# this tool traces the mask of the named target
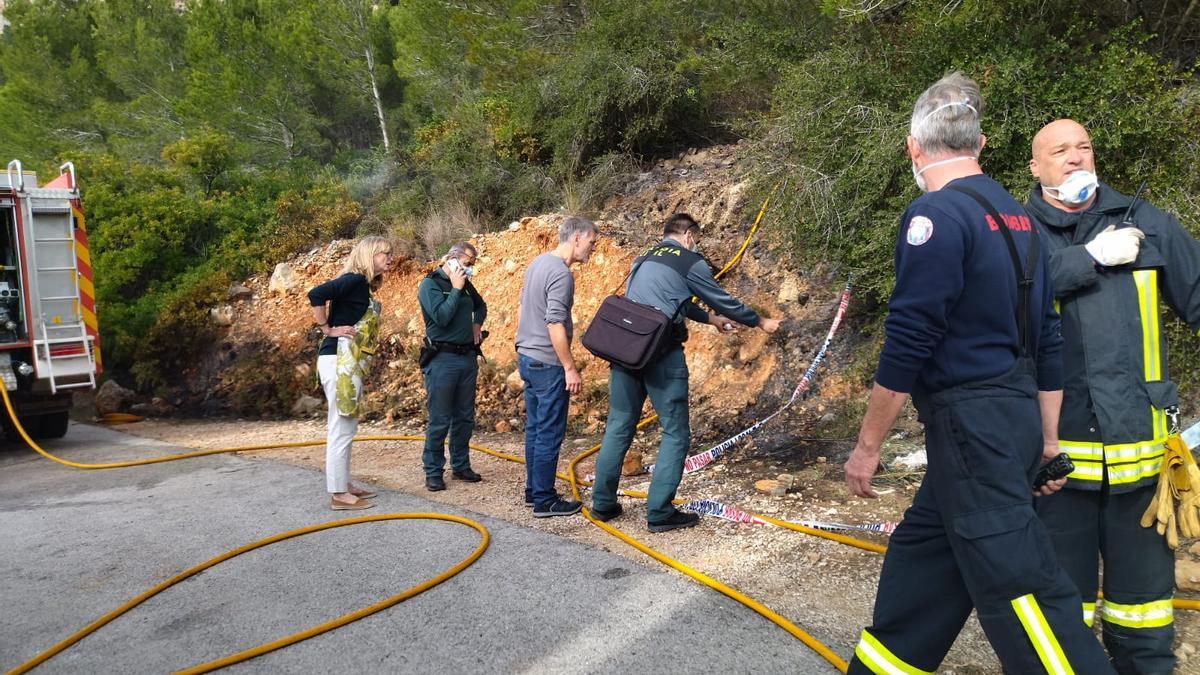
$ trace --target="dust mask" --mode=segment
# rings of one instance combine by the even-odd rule
[[[931,168],[953,162],[964,160],[976,160],[975,156],[959,156],[930,163],[918,171],[913,161],[911,166],[914,179],[917,185],[922,192],[928,192],[928,187],[922,174]]]
[[[1077,170],[1069,175],[1063,183],[1057,187],[1042,186],[1043,192],[1053,198],[1070,206],[1079,206],[1088,201],[1095,193],[1098,186],[1098,180],[1095,174],[1086,170]]]

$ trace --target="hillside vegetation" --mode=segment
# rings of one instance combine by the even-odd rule
[[[1127,192],[1147,178],[1150,199],[1177,213],[1193,231],[1200,225],[1200,93],[1194,68],[1200,47],[1200,9],[1195,1],[1069,3],[1040,0],[793,0],[398,1],[168,0],[18,0],[6,2],[0,48],[0,156],[53,175],[57,161],[76,161],[88,211],[107,363],[147,391],[163,387],[214,337],[206,310],[223,299],[229,284],[326,241],[372,232],[391,233],[409,254],[422,261],[467,234],[499,230],[518,217],[548,211],[598,213],[607,197],[650,164],[694,148],[741,141],[737,168],[753,206],[778,184],[768,224],[799,261],[828,261],[840,272],[856,272],[867,297],[886,297],[897,215],[916,192],[902,148],[911,106],[920,90],[950,69],[960,69],[984,85],[985,168],[1021,197],[1028,191],[1028,142],[1036,128],[1055,117],[1074,116],[1094,132],[1101,179]],[[1176,339],[1175,361],[1192,381],[1200,360],[1194,341]]]

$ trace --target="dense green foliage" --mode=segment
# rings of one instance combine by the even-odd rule
[[[986,170],[1022,200],[1034,182],[1027,169],[1033,133],[1055,118],[1073,117],[1092,130],[1100,179],[1131,193],[1141,179],[1148,179],[1150,199],[1181,214],[1194,227],[1200,225],[1200,142],[1200,91],[1190,73],[1152,53],[1152,40],[1140,21],[1107,26],[1068,3],[1047,3],[1034,0],[966,1],[946,13],[940,3],[913,3],[903,15],[853,22],[836,31],[834,46],[787,68],[774,92],[771,112],[755,125],[763,184],[787,181],[778,204],[793,224],[801,249],[818,251],[859,272],[864,287],[879,294],[888,292],[897,221],[906,203],[918,195],[904,147],[913,104],[921,91],[949,70],[959,70],[979,80],[985,103],[983,130],[988,139],[980,161]]]
[[[177,10],[174,0],[15,0],[3,12],[10,25],[0,38],[0,155],[52,173],[55,162],[73,158],[79,167],[92,231],[101,321],[112,365],[135,372],[143,386],[161,385],[208,338],[206,313],[232,280],[330,237],[375,231],[393,233],[412,254],[434,254],[456,236],[505,223],[518,215],[562,205],[587,212],[637,163],[712,143],[747,139],[754,180],[762,194],[782,182],[771,220],[784,226],[802,256],[851,269],[877,298],[887,294],[897,215],[916,193],[902,147],[916,94],[947,71],[958,68],[982,83],[986,102],[984,167],[1020,195],[1031,182],[1025,169],[1031,133],[1054,117],[1074,116],[1094,131],[1101,178],[1124,190],[1148,177],[1152,200],[1181,214],[1195,228],[1200,211],[1200,100],[1193,68],[1200,43],[1200,14],[1190,0],[1145,3],[943,0],[886,3],[839,0],[612,0],[588,2],[400,0],[374,1],[190,0]]]

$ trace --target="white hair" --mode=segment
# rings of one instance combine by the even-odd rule
[[[560,224],[559,231],[559,243],[566,243],[573,235],[578,234],[592,233],[599,234],[598,226],[592,220],[577,216],[569,216]]]
[[[983,104],[978,84],[958,72],[951,72],[924,91],[915,104],[910,123],[910,135],[914,137],[924,152],[932,156],[947,155],[978,154]]]
[[[443,258],[444,261],[453,258],[458,259],[465,253],[469,253],[472,257],[477,257],[478,255],[477,249],[471,243],[463,241],[452,245],[447,253]]]

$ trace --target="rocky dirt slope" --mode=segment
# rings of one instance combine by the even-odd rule
[[[691,371],[694,430],[700,443],[736,431],[785,402],[823,337],[835,310],[843,279],[830,271],[803,269],[785,256],[786,224],[776,221],[768,210],[742,261],[725,278],[723,284],[740,299],[766,315],[786,318],[785,330],[773,336],[748,328],[727,336],[693,323],[686,351]],[[589,264],[576,267],[575,335],[581,335],[603,298],[620,285],[634,257],[658,239],[666,215],[687,210],[704,224],[700,251],[720,266],[736,252],[749,233],[758,204],[747,204],[745,185],[736,178],[735,147],[697,151],[632,177],[621,193],[610,199],[598,218],[603,236]],[[239,413],[288,410],[304,395],[320,398],[312,376],[317,340],[305,295],[309,287],[337,275],[351,241],[337,241],[287,262],[291,272],[287,284],[264,275],[247,280],[239,298],[214,313],[230,324],[197,374],[218,383],[210,389]],[[478,400],[479,427],[501,431],[520,428],[523,406],[513,347],[522,274],[529,260],[556,245],[556,229],[564,213],[526,217],[501,231],[473,236],[480,255],[474,283],[489,305],[489,339],[484,343]],[[367,420],[417,422],[424,418],[423,392],[415,355],[424,332],[415,289],[434,261],[401,260],[381,288],[384,344],[367,388]],[[840,372],[856,340],[853,327],[846,327],[834,347],[821,378],[824,396],[794,409],[756,442],[774,447],[793,445],[796,437],[817,435],[837,424],[830,411],[854,390]],[[576,344],[574,349],[586,386],[571,408],[572,430],[594,433],[606,414],[607,365]],[[303,401],[294,412],[305,413]]]

